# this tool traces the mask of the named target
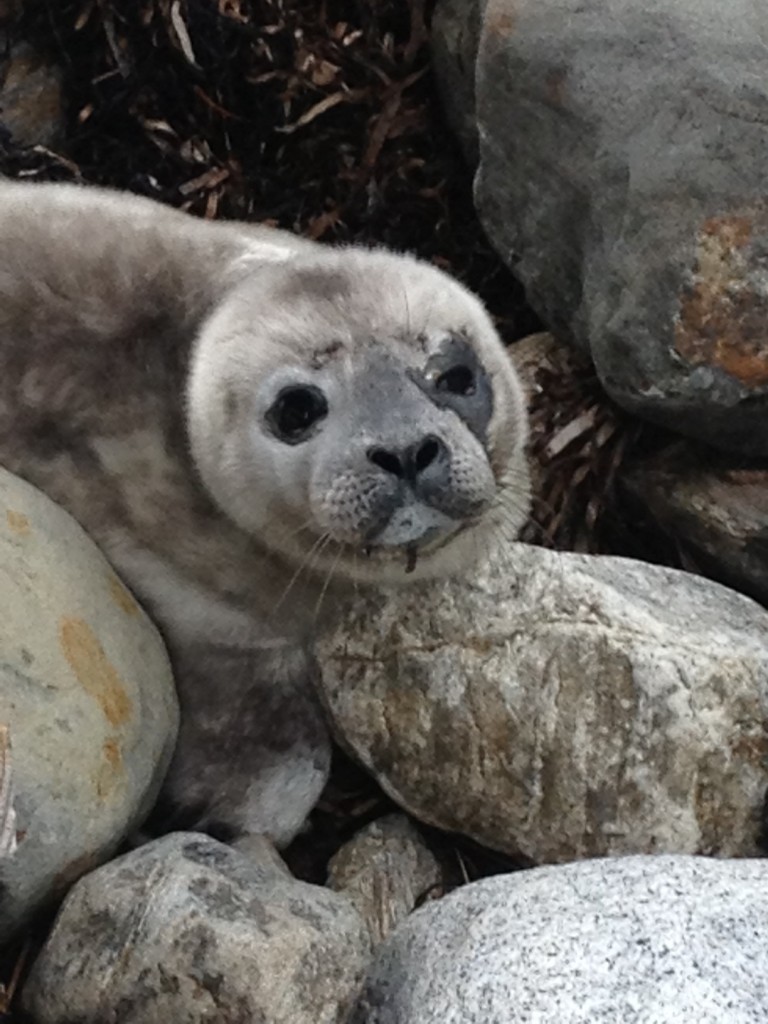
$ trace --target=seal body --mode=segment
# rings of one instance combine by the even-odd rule
[[[354,247],[335,250],[279,231],[241,223],[207,222],[138,197],[88,187],[4,182],[0,182],[0,464],[30,481],[70,511],[97,542],[158,622],[170,649],[182,707],[182,730],[164,792],[168,826],[202,827],[226,835],[262,831],[283,845],[297,832],[328,776],[329,744],[312,684],[312,634],[353,586],[397,583],[461,571],[498,534],[514,535],[526,516],[525,417],[519,384],[484,309],[472,295],[440,271],[406,256]]]

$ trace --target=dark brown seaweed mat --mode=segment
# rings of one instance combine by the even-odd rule
[[[146,194],[203,215],[267,221],[324,241],[364,241],[411,250],[456,274],[485,297],[511,340],[537,327],[520,286],[489,248],[471,204],[471,177],[442,120],[431,79],[424,13],[420,0],[293,0],[144,0],[33,2],[27,4],[18,30],[64,65],[68,116],[64,162],[46,153],[0,151],[0,172],[31,172],[41,177],[77,177]]]

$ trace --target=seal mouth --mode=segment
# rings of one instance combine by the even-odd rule
[[[394,542],[390,538],[403,535],[389,530],[390,523],[376,537],[372,542],[363,547],[363,554],[368,558],[379,556],[389,561],[404,558],[406,575],[415,570],[419,557],[433,554],[449,543],[470,524],[450,519],[441,513],[437,513],[442,521],[426,527],[419,532],[414,530],[414,536],[408,537],[406,529],[404,538]]]
[[[393,511],[383,526],[378,529],[370,538],[371,543],[377,547],[394,548],[423,547],[436,538],[454,531],[458,522],[439,510],[419,501],[412,501],[404,504]]]

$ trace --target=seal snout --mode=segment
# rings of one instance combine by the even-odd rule
[[[447,477],[450,461],[450,457],[445,442],[431,433],[418,442],[399,448],[370,447],[366,453],[369,461],[384,471],[413,485],[417,485],[420,479],[431,467],[431,476],[443,472]]]
[[[412,443],[399,446],[372,446],[366,450],[366,459],[384,473],[383,483],[389,492],[389,512],[384,522],[371,531],[371,537],[377,545],[390,546],[419,543],[455,527],[455,523],[440,508],[452,490],[452,476],[451,455],[447,444],[436,434],[430,433]]]

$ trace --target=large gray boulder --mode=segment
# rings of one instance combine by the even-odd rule
[[[52,932],[26,983],[22,1002],[37,1024],[205,1024],[343,1024],[357,995],[370,957],[368,937],[361,919],[345,896],[295,880],[276,862],[274,853],[249,846],[248,856],[198,833],[175,833],[134,851],[83,878],[67,897]]]
[[[728,4],[687,0],[490,0],[484,8],[473,91],[480,146],[475,202],[490,239],[524,282],[531,303],[557,333],[570,335],[591,352],[604,387],[625,408],[722,448],[768,455],[768,347],[766,343],[768,212],[765,202],[765,167],[768,162],[768,82],[764,73],[768,28],[761,0],[734,0]],[[468,39],[459,27],[473,18],[466,10],[448,31],[437,18],[440,49]],[[450,90],[459,105],[472,93],[467,87]]]
[[[98,550],[72,518],[36,489],[0,468],[0,726],[5,726],[10,748],[7,758],[12,801],[4,816],[14,815],[18,849],[0,861],[0,942],[38,908],[63,893],[80,875],[105,860],[151,807],[168,764],[176,736],[178,707],[169,663],[161,637]]]
[[[507,853],[549,863],[599,855],[654,852],[754,855],[766,783],[768,699],[768,614],[751,600],[699,577],[626,559],[568,554],[515,544],[494,552],[465,579],[360,598],[319,646],[323,696],[339,738],[374,775],[386,791],[417,819],[464,834]]]
[[[641,1024],[763,1024],[768,1018],[768,861],[720,861],[681,857],[636,857],[584,862],[563,867],[537,869],[478,881],[414,914],[378,952],[351,1024]]]

